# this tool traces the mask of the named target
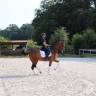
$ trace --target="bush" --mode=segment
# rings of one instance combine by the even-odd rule
[[[79,49],[96,49],[96,32],[95,34],[94,30],[87,28],[89,29],[84,30],[82,35],[77,33],[77,34],[74,35],[72,39],[72,43],[75,53],[78,54]]]
[[[87,49],[96,49],[96,32],[95,34],[94,30],[88,28],[88,29],[83,31],[83,35],[84,43],[83,41],[84,45],[84,48]]]
[[[1,36],[0,37],[0,42],[4,41],[8,41],[7,40],[5,37]]]
[[[68,54],[73,54],[74,53],[73,46],[69,44],[67,44],[65,49],[65,53]]]
[[[9,40],[5,38],[6,37],[0,36],[0,42],[3,42]],[[11,46],[7,45],[0,45],[1,47],[1,49],[7,48]]]
[[[83,48],[83,39],[82,35],[81,35],[77,33],[78,34],[73,35],[72,42],[72,43],[74,50],[75,53],[78,54],[78,50],[81,48]]]
[[[66,29],[65,31],[63,27],[60,27],[62,28],[57,28],[59,29],[55,30],[54,34],[51,35],[51,37],[49,41],[51,44],[55,42],[57,42],[61,40],[64,41],[64,45],[66,45],[68,42],[68,35],[66,31]]]
[[[29,48],[38,48],[39,46],[38,47],[37,42],[32,41],[34,40],[30,40],[27,42],[27,46],[26,44],[27,48],[31,49]]]

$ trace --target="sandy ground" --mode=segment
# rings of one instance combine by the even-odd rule
[[[55,72],[54,68],[56,68],[56,63],[53,63],[52,67],[51,68],[50,74],[48,74],[48,62],[40,62],[39,61],[38,66],[42,72],[42,74],[36,75],[34,75],[30,67],[31,67],[31,63],[29,59],[27,58],[0,58],[0,96],[96,96],[96,58],[61,58],[60,61],[58,69]],[[35,72],[38,73],[38,70],[35,69]]]

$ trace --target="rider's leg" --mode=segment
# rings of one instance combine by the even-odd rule
[[[45,49],[45,53],[46,57],[48,57],[50,53],[50,48],[49,47]]]
[[[48,57],[49,53],[48,55],[48,50],[49,49],[45,48],[45,54],[47,59]]]

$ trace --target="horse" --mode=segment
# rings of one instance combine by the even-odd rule
[[[40,52],[40,48],[31,48],[28,52],[29,57],[32,63],[32,64],[31,68],[34,73],[35,73],[34,68],[37,68],[40,74],[42,73],[40,69],[37,67],[38,61],[45,61],[49,61],[49,67],[48,71],[50,72],[50,68],[52,64],[53,61],[59,63],[58,59],[57,61],[58,53],[61,52],[61,54],[64,50],[64,42],[63,41],[60,41],[53,43],[51,47],[51,56],[46,60],[46,58],[42,57],[41,58]],[[55,68],[55,70],[56,70],[56,69]]]

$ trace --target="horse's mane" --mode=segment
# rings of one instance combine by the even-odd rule
[[[53,45],[54,45],[58,43],[58,41],[55,41],[50,44]]]
[[[56,46],[58,42],[59,41],[54,41],[56,42],[52,42],[51,47],[53,50],[54,46]]]

